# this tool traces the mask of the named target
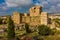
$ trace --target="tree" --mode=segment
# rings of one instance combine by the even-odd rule
[[[44,36],[52,34],[54,34],[54,31],[53,33],[52,28],[51,30],[48,26],[44,25],[40,25],[39,27],[38,25],[38,29],[39,33],[38,31],[39,35],[40,35]]]
[[[26,33],[30,33],[31,32],[29,28],[29,25],[26,23],[25,25]]]
[[[7,22],[8,26],[8,30],[7,33],[8,35],[7,36],[8,40],[11,40],[15,38],[15,34],[14,27],[15,27],[12,19],[11,20],[11,16],[8,16],[7,19],[8,24]]]
[[[55,26],[60,28],[60,19],[58,18],[54,18],[53,20],[55,24]]]
[[[2,19],[0,17],[0,24],[2,24]]]

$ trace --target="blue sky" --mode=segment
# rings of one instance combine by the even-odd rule
[[[8,15],[8,14],[12,15],[13,12],[16,11],[24,13],[25,12],[29,13],[29,8],[36,5],[39,5],[43,7],[43,11],[50,13],[59,13],[60,11],[60,0],[0,0],[0,15]]]

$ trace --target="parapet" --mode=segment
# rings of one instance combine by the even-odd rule
[[[28,16],[27,13],[24,13],[24,16]]]

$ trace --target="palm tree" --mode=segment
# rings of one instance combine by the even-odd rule
[[[60,28],[60,19],[58,18],[54,18],[53,20],[55,24],[55,26]]]

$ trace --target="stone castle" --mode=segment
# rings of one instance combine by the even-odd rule
[[[12,18],[15,24],[19,25],[23,25],[22,26],[26,23],[30,25],[31,26],[37,26],[43,24],[43,25],[47,25],[51,27],[55,27],[55,24],[53,20],[55,18],[60,18],[60,14],[59,13],[55,14],[57,13],[53,14],[50,14],[46,12],[42,12],[42,7],[40,6],[33,6],[35,7],[31,7],[29,10],[29,15],[28,13],[24,13],[14,12]],[[3,18],[4,18],[4,17],[3,16]]]
[[[23,14],[18,12],[14,12],[13,15],[13,19],[15,24],[19,24],[28,23],[30,25],[38,25],[42,24],[47,25],[48,24],[47,20],[48,22],[47,18],[48,20],[48,16],[47,12],[42,12],[42,7],[40,6],[35,6],[31,8],[30,8],[29,12],[30,10],[30,14],[25,13]]]
[[[59,18],[60,16],[52,14],[53,15],[46,13],[48,12],[42,12],[42,7],[40,6],[33,6],[35,7],[31,7],[29,10],[30,14],[25,13],[23,14],[18,12],[14,12],[12,18],[13,16],[14,23],[17,24],[21,24],[28,23],[28,24],[33,26],[37,26],[42,24],[51,26],[52,28],[52,26],[55,27],[55,25],[53,21],[51,21],[55,18]]]

